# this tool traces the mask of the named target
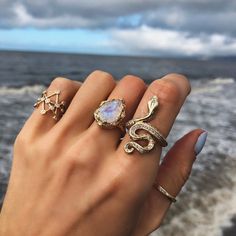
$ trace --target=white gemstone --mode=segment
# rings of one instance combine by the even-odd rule
[[[112,100],[104,103],[98,110],[98,114],[102,122],[111,123],[118,121],[123,110],[123,104],[121,100]]]

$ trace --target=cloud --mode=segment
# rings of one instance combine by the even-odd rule
[[[224,1],[220,0],[177,0],[173,1],[167,0],[111,0],[101,0],[97,1],[87,0],[42,0],[38,1],[26,0],[2,0],[0,3],[0,27],[31,27],[52,28],[107,28],[112,27],[125,28],[129,27],[131,28],[138,27],[142,25],[146,25],[155,28],[163,28],[186,31],[193,33],[222,33],[232,35],[236,35],[236,27],[231,27],[236,18],[236,2],[228,0]],[[132,20],[132,16],[139,19],[135,25]]]
[[[114,47],[121,48],[128,51],[143,53],[176,55],[212,55],[235,54],[236,27],[233,27],[236,17],[236,1],[224,0],[157,0],[101,0],[97,1],[87,0],[42,0],[38,1],[26,0],[0,0],[0,28],[4,29],[17,28],[23,29],[28,27],[39,29],[79,29],[92,30],[99,29],[110,35],[112,41],[103,43]]]
[[[147,25],[154,28],[159,27],[170,29],[181,30],[190,32],[192,34],[197,34],[201,33],[210,34],[214,33],[232,35],[236,36],[236,27],[232,27],[232,24],[236,18],[236,8],[233,0],[232,5],[226,8],[222,0],[222,6],[219,6],[219,9],[214,10],[209,8],[204,9],[198,8],[189,8],[188,6],[184,6],[181,8],[176,6],[169,8],[163,7],[156,11],[149,12],[149,14],[145,14],[143,21]],[[228,0],[225,4],[227,5]]]
[[[208,35],[192,36],[187,32],[182,32],[157,28],[152,28],[147,26],[143,26],[136,29],[115,29],[111,30],[112,40],[106,43],[111,46],[116,47],[123,52],[127,52],[127,54],[142,55],[165,56],[212,56],[216,55],[220,56],[227,55],[236,55],[236,39],[232,38],[219,34]]]
[[[3,0],[0,4],[0,27],[4,28],[25,27],[54,28],[105,28],[119,24],[120,17],[127,16],[133,12],[139,11],[143,3],[143,2],[136,3],[136,0],[131,0],[129,5],[124,1],[109,1],[103,0],[95,2],[90,0],[86,1],[64,0],[57,0],[53,1],[47,0],[36,1],[26,0],[18,1],[20,0],[9,0],[9,2]]]

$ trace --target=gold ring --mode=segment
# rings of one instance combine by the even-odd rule
[[[157,96],[153,96],[148,102],[148,113],[146,116],[139,118],[133,119],[127,122],[126,125],[131,141],[130,141],[124,145],[124,148],[125,152],[129,154],[136,150],[141,154],[149,152],[153,149],[157,141],[162,147],[164,147],[168,145],[168,144],[166,140],[162,134],[154,127],[151,124],[147,123],[153,116],[158,106],[158,100]],[[144,146],[143,146],[136,141],[146,141],[148,145]],[[139,130],[147,131],[144,133],[137,133],[138,129]]]
[[[116,128],[120,128],[123,132],[124,130],[124,125],[122,124],[126,114],[125,113],[125,107],[126,109],[125,101],[122,99],[113,99],[109,100],[103,101],[101,103],[94,113],[94,117],[98,125],[104,128],[111,129]]]
[[[48,96],[47,91],[43,91],[43,92],[40,98],[38,98],[36,103],[34,105],[35,108],[39,107],[41,104],[41,109],[40,111],[41,115],[45,115],[46,113],[51,112],[54,120],[58,120],[61,115],[64,114],[65,110],[65,102],[63,101],[60,102],[59,100],[59,96],[61,92],[59,90],[49,95]],[[53,97],[55,97],[54,101],[50,99]]]
[[[177,201],[175,197],[168,193],[162,186],[155,184],[153,186],[155,189],[156,190],[158,191],[167,197],[171,202],[175,203]]]

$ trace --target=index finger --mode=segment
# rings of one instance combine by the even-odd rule
[[[183,76],[178,74],[169,74],[162,78],[154,81],[149,86],[139,104],[135,113],[134,118],[144,117],[147,113],[147,103],[153,96],[157,96],[159,104],[155,115],[149,123],[162,133],[164,137],[167,137],[176,118],[185,100],[191,89],[190,84],[187,79]],[[125,165],[132,165],[132,170],[137,173],[135,177],[142,176],[142,178],[138,180],[140,181],[149,179],[150,184],[155,178],[159,164],[159,160],[161,151],[161,147],[156,142],[155,148],[148,153],[141,154],[136,150],[131,154],[122,155],[121,160]],[[124,152],[124,145],[131,140],[128,134],[127,133],[118,148],[118,152]]]

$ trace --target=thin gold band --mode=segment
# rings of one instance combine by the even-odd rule
[[[154,184],[155,191],[156,189],[158,191],[167,197],[171,202],[175,203],[177,201],[175,197],[170,194],[161,186],[157,184]]]

